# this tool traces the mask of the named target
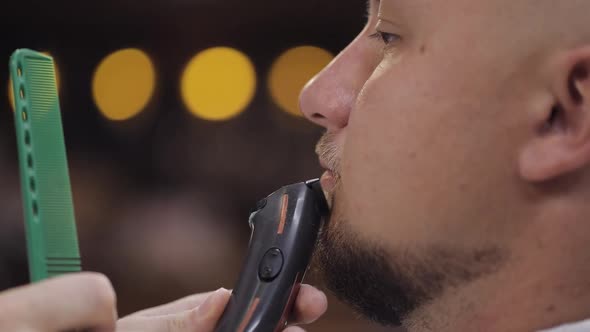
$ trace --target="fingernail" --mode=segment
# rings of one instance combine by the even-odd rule
[[[214,310],[215,306],[219,301],[219,300],[224,292],[228,292],[224,288],[220,288],[212,294],[198,307],[197,311],[197,315],[201,317],[206,317],[210,315]]]
[[[315,301],[320,302],[326,302],[327,304],[328,300],[326,294],[322,291],[318,291],[318,292],[315,296]]]

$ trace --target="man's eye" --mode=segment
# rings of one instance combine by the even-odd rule
[[[369,36],[369,38],[377,40],[382,43],[387,47],[387,46],[391,46],[402,38],[399,35],[380,31],[377,31],[377,32]]]

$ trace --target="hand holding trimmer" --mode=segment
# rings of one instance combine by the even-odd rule
[[[283,187],[259,202],[256,209],[250,216],[249,222],[252,232],[249,248],[240,278],[234,289],[229,303],[215,331],[220,332],[269,332],[282,330],[286,324],[301,283],[308,267],[323,220],[327,215],[328,209],[326,201],[318,180]]]

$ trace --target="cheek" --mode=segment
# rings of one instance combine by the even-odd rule
[[[398,244],[418,245],[422,242],[431,243],[433,238],[451,239],[458,234],[465,234],[478,241],[478,228],[470,226],[490,201],[488,187],[498,185],[500,168],[507,172],[505,165],[492,162],[497,156],[493,145],[495,133],[489,124],[481,105],[484,97],[475,91],[466,92],[460,83],[454,85],[446,81],[447,73],[442,72],[433,77],[431,68],[406,64],[398,68],[380,68],[367,83],[350,118],[343,151],[342,170],[342,185],[339,193],[342,213],[357,231],[371,237]],[[485,150],[490,160],[481,157]],[[474,96],[466,100],[465,94]],[[494,109],[498,105],[487,105]]]
[[[345,213],[351,222],[362,222],[362,231],[369,235],[375,235],[395,229],[400,234],[416,233],[420,224],[403,223],[417,218],[416,214],[426,197],[432,194],[433,180],[440,176],[432,161],[438,160],[437,164],[444,164],[445,154],[430,150],[436,138],[436,118],[427,115],[423,93],[415,82],[404,80],[404,86],[399,86],[389,75],[376,72],[372,79],[368,82],[350,118],[343,155],[342,184]]]

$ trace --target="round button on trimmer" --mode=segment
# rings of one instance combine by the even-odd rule
[[[259,274],[259,277],[262,281],[269,282],[273,281],[280,273],[282,269],[284,260],[283,255],[280,249],[276,248],[272,248],[267,251],[260,262],[258,274]]]

